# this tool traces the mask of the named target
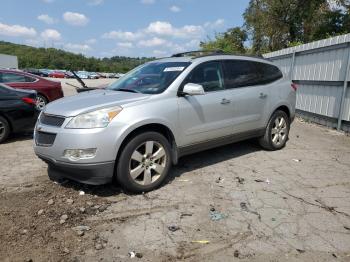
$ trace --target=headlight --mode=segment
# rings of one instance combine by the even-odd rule
[[[122,110],[122,108],[118,106],[117,106],[109,108],[103,109],[102,109],[87,113],[79,115],[73,118],[66,126],[66,128],[75,129],[80,129],[99,128],[103,128],[107,126],[112,120],[113,118],[119,114]]]

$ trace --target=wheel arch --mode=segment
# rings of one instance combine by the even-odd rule
[[[172,150],[172,156],[171,156],[173,164],[177,164],[178,158],[177,146],[174,134],[173,132],[167,125],[159,123],[148,123],[137,127],[135,127],[131,130],[128,133],[123,140],[119,147],[116,158],[116,163],[118,163],[120,155],[122,151],[126,145],[132,138],[141,133],[149,131],[157,132],[161,134],[168,140]]]

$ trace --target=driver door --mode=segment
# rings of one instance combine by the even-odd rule
[[[221,62],[217,61],[211,61],[200,64],[190,72],[184,83],[193,83],[202,85],[206,94],[203,95],[185,96],[178,98],[179,112],[179,122],[181,133],[181,139],[179,146],[185,146],[202,142],[205,142],[232,134],[233,128],[233,109],[231,101],[232,99],[232,90],[226,90],[224,86],[224,82]]]

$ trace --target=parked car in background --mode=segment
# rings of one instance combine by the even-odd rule
[[[23,71],[31,74],[43,77],[48,77],[48,73],[39,69],[35,69],[31,68],[29,69],[24,69]]]
[[[89,72],[89,79],[99,79],[100,77],[100,75],[94,72]]]
[[[51,81],[38,76],[23,72],[15,70],[0,70],[0,83],[4,83],[11,87],[21,89],[33,90],[37,91],[37,106],[40,110],[44,108],[46,104],[55,100],[63,97],[63,92],[62,87],[60,82]]]
[[[291,123],[295,117],[296,87],[281,71],[277,66],[264,59],[242,56],[215,54],[203,55],[202,51],[197,55],[177,54],[172,57],[149,62],[136,68],[103,90],[96,90],[65,98],[48,105],[41,113],[34,134],[35,141],[34,148],[36,155],[48,163],[50,177],[55,178],[68,178],[90,184],[102,184],[116,180],[124,188],[130,191],[139,193],[152,190],[160,186],[166,177],[172,164],[176,164],[179,157],[196,152],[246,139],[257,138],[263,148],[270,150],[280,150],[286,145]]]
[[[0,84],[0,143],[6,140],[10,133],[15,133],[20,132],[29,131],[33,130],[39,112],[36,108],[36,91],[28,90],[21,90],[12,88],[3,84]]]
[[[79,78],[84,79],[89,79],[89,73],[85,71],[78,71],[76,72],[75,72]]]
[[[53,71],[51,72],[50,72],[48,76],[54,78],[65,78],[65,73],[60,71]]]

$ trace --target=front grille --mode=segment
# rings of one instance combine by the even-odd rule
[[[64,117],[49,115],[47,115],[43,113],[40,118],[40,123],[51,126],[61,127],[65,120],[65,118]]]
[[[36,144],[40,146],[49,146],[53,145],[54,142],[56,137],[56,134],[44,132],[38,131],[37,133],[36,131],[35,138]]]

